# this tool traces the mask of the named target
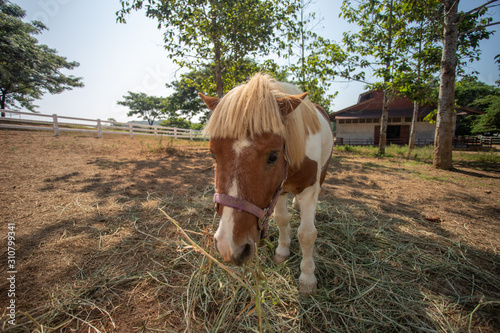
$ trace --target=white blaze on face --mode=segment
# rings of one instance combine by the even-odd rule
[[[242,153],[244,149],[251,145],[251,141],[247,139],[240,139],[242,140],[238,140],[233,143],[233,147],[232,147],[235,152],[237,157]]]
[[[214,236],[217,242],[217,248],[223,258],[226,262],[231,260],[234,253],[233,233],[234,225],[234,215],[233,213],[234,209],[230,207],[224,206],[223,210],[222,215],[219,222],[219,226]],[[237,188],[237,183],[234,179],[228,194],[231,196],[237,197],[238,193]]]
[[[225,206],[220,219],[219,226],[214,236],[217,242],[217,248],[225,261],[229,261],[232,259],[234,252],[233,232],[234,228],[234,209],[230,207]],[[236,154],[236,159],[243,153],[244,149],[251,145],[250,141],[246,139],[234,141],[232,148]],[[234,197],[238,198],[238,182],[236,172],[232,176],[231,185],[227,194]],[[235,169],[238,169],[238,160],[235,164]]]

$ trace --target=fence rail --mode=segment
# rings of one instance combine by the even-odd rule
[[[179,138],[187,138],[191,140],[199,139],[204,140],[206,139],[199,130],[177,128],[154,125],[145,125],[133,123],[124,123],[106,120],[59,116],[57,114],[49,115],[44,114],[15,111],[0,109],[0,113],[5,116],[0,117],[0,128],[11,129],[42,130],[48,130],[53,131],[55,136],[59,136],[61,131],[97,133],[98,138],[102,138],[104,134],[122,134],[129,135],[131,139],[136,135],[154,135],[155,137],[163,135],[168,137]]]
[[[500,137],[486,137],[482,136],[474,137],[464,137],[460,136],[453,138],[452,144],[454,148],[483,148],[481,147],[491,148],[495,145],[500,145]],[[345,138],[339,137],[341,138],[335,138],[334,145],[366,146],[371,146],[378,145],[378,142],[376,142],[372,139],[353,139]],[[433,145],[435,141],[426,139],[415,139],[415,146],[420,146]],[[401,145],[408,144],[408,142],[404,142],[399,139],[392,140],[388,139],[386,144],[396,144]]]
[[[334,145],[339,145],[362,146],[373,146],[378,145],[378,142],[375,142],[374,139],[353,139],[345,138],[339,137],[341,138],[335,138]],[[415,139],[415,146],[424,146],[433,144],[433,140],[419,139]],[[408,142],[404,142],[399,139],[390,140],[392,139],[387,139],[386,144],[394,144],[401,145],[408,144]]]

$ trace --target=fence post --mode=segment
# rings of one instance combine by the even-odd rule
[[[190,129],[190,141],[194,140],[193,139],[193,129]]]
[[[53,114],[53,124],[54,132],[54,136],[58,137],[59,135],[59,130],[57,114]]]
[[[177,140],[177,128],[174,128],[174,139]]]
[[[133,139],[134,137],[133,129],[133,125],[131,122],[129,125],[130,138]]]
[[[155,138],[157,138],[158,132],[157,133],[158,129],[158,127],[156,124],[154,127],[154,132]]]
[[[99,119],[97,119],[97,130],[98,138],[102,138],[102,127],[101,120]]]

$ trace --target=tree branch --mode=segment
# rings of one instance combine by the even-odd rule
[[[458,21],[458,23],[462,22],[467,16],[488,6],[490,4],[495,2],[500,1],[500,0],[490,0],[482,5],[473,9],[466,13],[462,15]]]
[[[500,24],[500,21],[492,23],[485,25],[483,25],[470,29],[467,31],[460,33],[459,36],[462,36],[467,34],[481,29],[484,28],[491,26],[498,25]]]

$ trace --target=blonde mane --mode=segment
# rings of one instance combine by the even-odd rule
[[[276,81],[268,75],[259,73],[250,78],[248,82],[232,89],[220,100],[213,112],[207,125],[204,130],[204,135],[216,138],[226,138],[243,139],[247,137],[253,138],[258,135],[265,133],[272,133],[282,136],[286,142],[289,156],[292,167],[299,167],[305,157],[305,142],[308,135],[317,133],[321,127],[315,108],[311,101],[307,98],[291,113],[285,119],[281,113],[276,99],[302,93],[299,89],[290,84]]]

